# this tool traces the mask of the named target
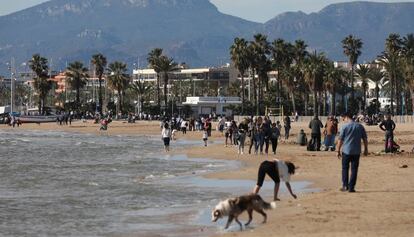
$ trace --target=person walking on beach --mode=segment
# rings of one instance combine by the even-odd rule
[[[255,138],[255,154],[257,155],[260,149],[260,154],[263,154],[264,136],[264,130],[262,117],[259,116],[255,125],[255,131],[256,129]]]
[[[256,132],[255,127],[256,129],[255,123],[256,125],[256,118],[251,117],[248,127],[249,127],[248,133],[250,145],[249,143],[249,152],[247,153],[251,154],[252,147],[255,146],[256,141],[255,140],[255,136]]]
[[[169,152],[170,149],[169,148],[170,144],[171,136],[172,133],[170,127],[169,129],[169,125],[167,122],[164,124],[164,128],[162,130],[162,134],[161,132],[163,143],[164,141],[164,146],[165,152]]]
[[[265,116],[263,124],[264,141],[265,147],[265,153],[267,156],[268,152],[271,138],[271,127],[272,127],[270,118],[267,116]]]
[[[323,128],[323,124],[322,123],[319,119],[317,115],[315,115],[313,119],[314,120],[311,120],[309,124],[309,128],[311,129],[311,135],[312,143],[314,150],[319,151],[320,151],[321,143],[321,128]]]
[[[285,140],[288,140],[289,138],[291,126],[291,120],[289,116],[285,116],[284,120],[285,136]]]
[[[248,131],[249,130],[248,125],[248,119],[245,118],[239,125],[238,128],[239,143],[238,144],[238,154],[244,154],[244,148],[245,144],[246,134]]]
[[[203,132],[202,138],[204,142],[204,146],[207,147],[208,135],[207,129],[204,129]]]
[[[272,161],[267,161],[262,162],[259,168],[258,172],[258,176],[257,183],[253,191],[254,194],[258,194],[263,184],[266,174],[273,180],[275,184],[274,189],[274,201],[280,201],[278,195],[280,184],[280,180],[283,180],[289,192],[294,199],[298,198],[293,192],[290,183],[290,176],[295,174],[295,165],[291,162],[279,160],[276,159]]]
[[[228,119],[226,119],[225,126],[225,147],[229,146],[228,145],[228,140],[230,140],[230,145],[233,145],[232,135],[233,137],[232,125],[231,121]]]
[[[338,129],[338,125],[333,116],[329,116],[327,121],[325,125],[324,133],[325,139],[324,138],[325,151],[327,151],[330,149],[332,150],[330,151],[335,151],[335,139]]]
[[[385,133],[385,153],[392,152],[392,151],[394,140],[393,133],[396,127],[395,123],[394,122],[391,117],[391,115],[389,112],[386,116],[386,119],[381,122],[379,126],[381,130],[383,130]]]
[[[342,116],[345,123],[341,128],[339,136],[338,151],[338,159],[342,159],[342,188],[339,190],[344,191],[355,192],[355,186],[357,181],[357,177],[360,157],[361,149],[361,140],[363,140],[364,146],[364,156],[368,156],[368,144],[367,135],[364,127],[360,124],[352,120],[352,114],[346,113]],[[351,164],[351,177],[349,181],[349,168]]]
[[[277,144],[278,146],[278,140],[280,136],[280,131],[276,125],[276,123],[273,123],[272,126],[270,133],[270,138],[272,146],[272,150],[273,154],[276,154]]]
[[[181,128],[182,134],[186,134],[187,128],[187,121],[183,119],[181,122]]]

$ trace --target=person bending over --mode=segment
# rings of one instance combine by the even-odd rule
[[[279,188],[280,184],[280,178],[284,181],[287,188],[292,197],[296,199],[297,197],[293,192],[290,183],[290,176],[295,173],[295,166],[293,163],[275,159],[274,161],[266,161],[262,162],[259,168],[258,173],[258,178],[257,183],[253,191],[254,194],[258,194],[263,184],[266,174],[275,182],[274,193],[274,201],[281,201],[278,197]]]

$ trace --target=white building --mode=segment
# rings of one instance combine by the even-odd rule
[[[229,116],[232,115],[232,111],[225,107],[232,105],[238,105],[242,104],[241,98],[237,97],[187,97],[183,105],[191,105],[192,109],[195,116],[213,114]]]

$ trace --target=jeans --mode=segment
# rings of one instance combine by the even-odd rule
[[[290,127],[286,126],[284,126],[285,130],[285,140],[288,140],[289,139]]]
[[[265,149],[265,153],[268,154],[268,151],[270,142],[270,138],[269,137],[265,137],[264,139]]]
[[[324,142],[325,146],[325,150],[327,151],[330,147],[334,150],[335,150],[335,135],[326,135]]]
[[[262,133],[258,133],[256,134],[255,135],[255,150],[256,154],[259,150],[260,147],[260,151],[262,154],[263,150],[264,138],[264,134]]]
[[[278,138],[272,138],[271,140],[272,146],[272,150],[275,155],[276,153],[276,151],[278,143]]]
[[[342,179],[343,187],[348,188],[348,190],[354,190],[357,181],[357,177],[358,169],[359,165],[360,155],[352,155],[342,154]],[[351,164],[351,177],[349,181],[349,168]]]
[[[239,149],[244,149],[246,134],[244,133],[239,133]]]
[[[311,138],[312,138],[313,145],[316,151],[320,151],[321,143],[321,134],[311,134]]]

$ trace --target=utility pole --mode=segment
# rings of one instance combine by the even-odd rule
[[[13,113],[14,111],[14,77],[14,70],[15,59],[13,58],[11,58],[10,67],[10,81],[11,79],[10,86],[11,93],[10,108],[10,113]]]

